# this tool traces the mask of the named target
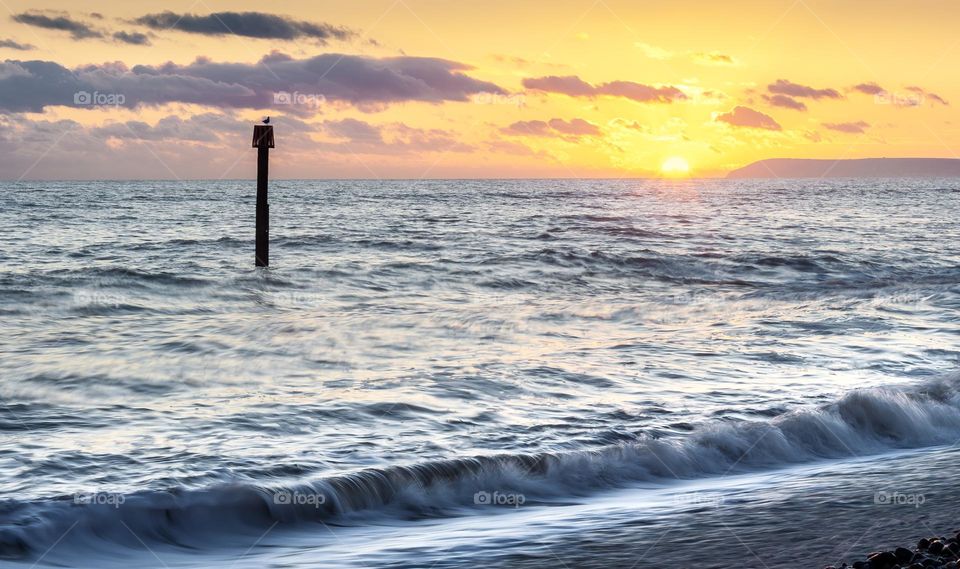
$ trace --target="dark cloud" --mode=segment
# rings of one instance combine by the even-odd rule
[[[871,95],[875,95],[886,92],[886,90],[878,84],[874,82],[864,83],[858,84],[852,87],[853,90],[864,94]]]
[[[33,12],[24,12],[26,13],[12,15],[11,19],[19,23],[42,28],[69,32],[72,38],[76,39],[99,38],[104,36],[101,33],[93,29],[85,23],[73,20],[66,16],[49,16],[45,14]]]
[[[21,112],[41,112],[46,106],[74,105],[75,95],[81,92],[123,96],[121,104],[128,107],[188,103],[225,108],[282,109],[291,113],[314,114],[319,108],[318,101],[353,105],[366,109],[407,101],[438,103],[446,101],[466,101],[476,93],[506,93],[498,85],[472,78],[464,73],[471,66],[442,59],[414,57],[375,58],[353,55],[327,54],[299,60],[280,54],[272,54],[258,63],[216,63],[202,57],[187,66],[170,63],[158,66],[137,65],[129,69],[122,64],[89,65],[71,70],[50,61],[6,61],[7,65],[20,71],[0,77],[0,111]]]
[[[302,38],[316,39],[325,42],[332,39],[345,40],[357,35],[351,30],[325,23],[314,23],[277,15],[258,12],[218,12],[205,15],[181,14],[167,11],[162,13],[150,14],[138,18],[133,22],[158,30],[166,30],[173,29],[190,33],[219,36],[232,34],[252,38],[290,40]]]
[[[518,121],[500,130],[507,135],[524,136],[547,137],[558,137],[570,140],[585,136],[601,136],[601,131],[597,126],[583,119],[575,118],[568,121],[563,119],[555,118],[548,121],[537,120],[523,121]]]
[[[823,98],[838,99],[843,98],[837,90],[829,88],[819,89],[794,83],[783,79],[778,79],[775,83],[768,85],[768,92],[775,94],[779,94],[797,98],[811,98],[818,100]]]
[[[736,106],[732,111],[720,114],[715,120],[727,123],[733,126],[779,131],[782,130],[781,125],[768,115],[743,106]]]
[[[807,109],[806,105],[802,102],[785,95],[776,94],[778,95],[764,95],[763,97],[771,106],[784,108],[801,111],[806,111]]]
[[[135,45],[150,45],[149,37],[145,34],[138,32],[131,32],[119,31],[114,33],[112,37],[116,40],[125,43]]]
[[[17,50],[22,51],[27,51],[35,49],[34,45],[20,43],[16,41],[9,39],[0,39],[0,48],[5,48]]]
[[[863,134],[870,127],[869,123],[862,121],[856,121],[858,122],[834,123],[824,123],[823,126],[828,129],[840,132],[855,134]]]
[[[544,77],[523,79],[524,88],[547,92],[558,93],[574,97],[594,97],[602,95],[625,98],[644,103],[670,103],[676,100],[683,100],[687,98],[681,90],[672,86],[655,87],[628,81],[616,81],[599,84],[595,86],[575,76],[548,76]]]
[[[20,65],[8,61],[4,62],[0,62],[0,82],[16,77],[24,77],[29,76],[29,72]]]

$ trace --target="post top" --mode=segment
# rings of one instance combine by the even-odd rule
[[[263,147],[270,148],[275,148],[274,134],[272,125],[255,125],[254,127],[252,147],[257,148]]]

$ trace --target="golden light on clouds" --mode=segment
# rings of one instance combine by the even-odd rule
[[[232,164],[247,124],[271,114],[281,139],[292,141],[278,157],[278,173],[290,177],[531,177],[687,175],[693,162],[698,176],[715,176],[758,159],[899,156],[953,157],[960,153],[960,133],[953,118],[960,82],[950,68],[957,48],[950,23],[960,16],[960,4],[833,2],[827,0],[707,3],[685,0],[648,6],[627,0],[510,3],[503,0],[452,5],[425,0],[336,2],[278,1],[267,8],[249,0],[221,1],[214,6],[187,2],[93,2],[83,8],[62,0],[7,0],[10,13],[0,23],[0,122],[37,145],[17,151],[0,175],[17,178],[19,168],[38,162],[31,173],[54,176],[77,161],[109,169],[108,155],[89,148],[49,147],[64,127],[95,139],[123,140],[124,160],[142,161],[146,177],[184,170],[183,177],[220,177],[210,164]],[[124,96],[124,104],[112,107],[74,104],[75,92]],[[177,156],[176,141],[191,150]]]

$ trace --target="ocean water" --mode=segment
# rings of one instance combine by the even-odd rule
[[[869,180],[274,181],[271,186],[271,268],[253,269],[254,183],[245,181],[149,182],[4,182],[0,206],[0,567],[812,567],[952,529],[960,495],[952,475],[960,464],[960,180]]]

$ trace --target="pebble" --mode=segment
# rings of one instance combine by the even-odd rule
[[[913,550],[903,547],[899,547],[892,551],[877,551],[869,554],[866,561],[856,561],[849,565],[843,563],[839,568],[864,569],[959,569],[957,560],[960,556],[960,531],[949,537],[936,536],[920,539]],[[825,569],[836,569],[836,566],[829,566]]]

